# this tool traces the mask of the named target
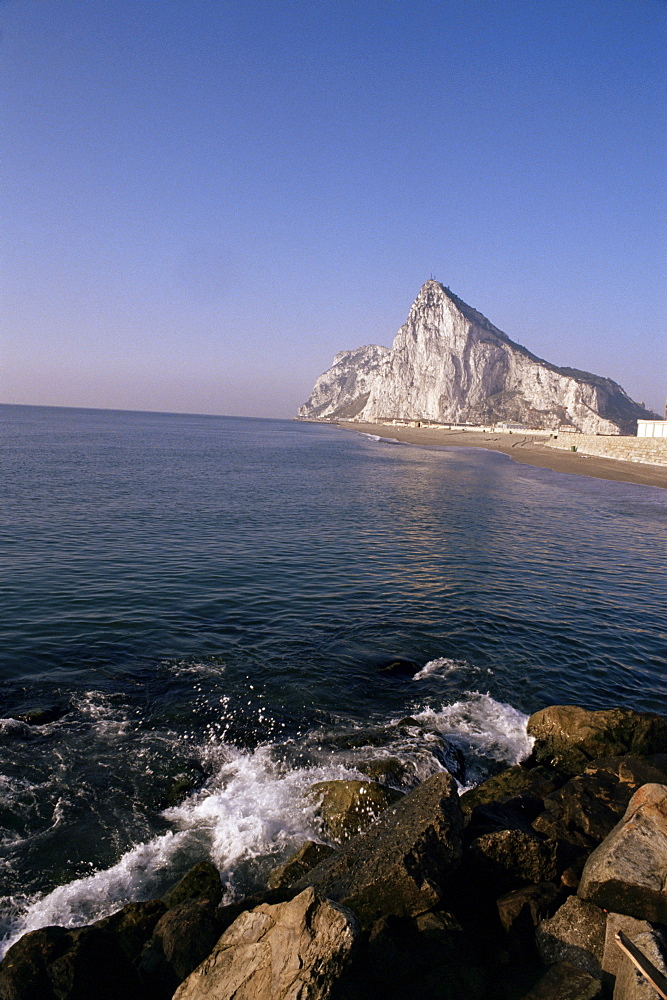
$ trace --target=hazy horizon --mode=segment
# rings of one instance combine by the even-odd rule
[[[3,258],[0,375],[2,401],[10,404],[290,419],[337,352],[373,342],[390,346],[423,282],[433,275],[510,337],[550,363],[612,378],[635,400],[662,415],[667,391],[665,256],[665,4],[656,0],[614,6],[579,0],[544,6],[529,0],[414,0],[377,4],[244,0],[108,4],[105,0],[7,0],[0,7],[4,112]]]

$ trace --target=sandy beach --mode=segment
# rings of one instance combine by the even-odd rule
[[[546,445],[543,438],[517,433],[501,432],[483,433],[475,431],[449,430],[425,427],[404,427],[386,424],[355,423],[336,423],[341,429],[377,435],[420,446],[481,448],[503,452],[515,461],[560,472],[667,489],[667,467],[590,456],[577,452],[563,451]]]

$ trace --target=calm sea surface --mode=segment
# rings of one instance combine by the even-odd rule
[[[524,715],[550,703],[575,703],[594,708],[618,705],[667,713],[667,491],[533,469],[485,451],[421,449],[310,424],[231,418],[0,406],[2,526],[2,642],[0,657],[0,936],[11,937],[46,923],[86,923],[134,898],[157,896],[193,862],[207,856],[221,868],[229,897],[260,885],[268,870],[318,829],[303,793],[316,779],[363,775],[370,762],[393,760],[395,780],[406,789],[458,755],[460,781],[468,785],[528,752]],[[52,720],[36,727],[15,718],[35,709],[50,710]],[[384,669],[397,656],[416,663],[413,676]]]

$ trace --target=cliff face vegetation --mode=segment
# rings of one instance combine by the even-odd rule
[[[507,420],[536,428],[555,429],[564,423],[584,433],[599,434],[635,433],[637,418],[649,419],[656,416],[629,397],[615,381],[571,368],[560,368],[541,359],[511,339],[436,280],[426,281],[410,310],[406,323],[398,332],[390,349],[375,344],[335,355],[333,366],[317,380],[309,399],[298,411],[299,418],[344,419],[377,422],[399,418],[450,423],[491,424]]]

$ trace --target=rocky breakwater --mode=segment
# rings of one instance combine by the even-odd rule
[[[406,323],[399,330],[390,349],[376,344],[336,354],[332,367],[317,380],[308,401],[297,411],[301,419],[353,420],[379,422],[395,419],[487,425],[502,421],[517,421],[529,427],[553,430],[564,424],[587,434],[635,434],[637,418],[649,419],[656,416],[631,399],[615,381],[573,368],[562,368],[545,361],[511,339],[485,317],[436,280],[425,282],[410,310]]]
[[[456,780],[443,769],[398,799],[375,781],[326,782],[310,790],[320,807],[323,844],[308,843],[270,878],[274,889],[222,906],[220,877],[213,866],[203,861],[162,899],[133,903],[92,926],[75,929],[48,927],[23,936],[8,952],[0,968],[1,1000],[78,1000],[83,997],[173,1000],[375,1000],[595,1000],[649,1000],[667,983],[667,722],[657,715],[618,709],[594,712],[571,706],[555,706],[532,715],[527,727],[535,742],[530,758],[459,794]],[[659,990],[639,970],[627,952],[638,956]]]

